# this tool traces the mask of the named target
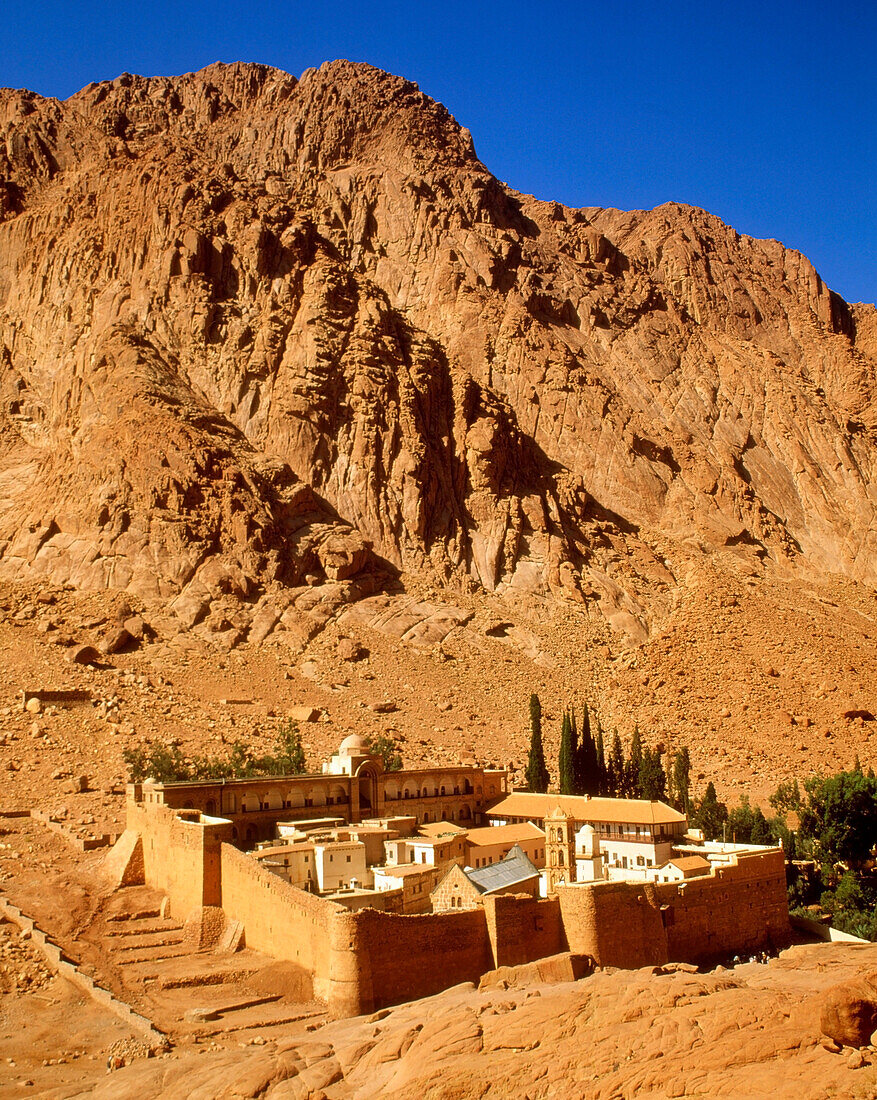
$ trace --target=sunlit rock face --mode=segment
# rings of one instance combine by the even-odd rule
[[[366,66],[336,61],[296,78],[259,65],[219,65],[174,79],[121,78],[89,86],[64,103],[17,91],[0,92],[0,567],[3,577],[39,575],[85,588],[116,587],[189,608],[217,593],[251,599],[265,586],[364,581],[357,592],[373,591],[393,569],[426,573],[442,584],[592,602],[629,638],[642,641],[666,613],[692,559],[731,554],[801,572],[826,570],[875,581],[875,312],[850,306],[826,288],[807,259],[775,242],[747,239],[701,210],[670,204],[648,212],[569,208],[519,195],[500,184],[478,160],[469,133],[413,84]]]

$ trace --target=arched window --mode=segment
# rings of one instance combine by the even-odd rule
[[[564,853],[562,849],[559,853],[559,865],[564,867],[565,863]]]

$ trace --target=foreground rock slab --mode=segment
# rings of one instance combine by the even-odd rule
[[[877,946],[820,945],[792,948],[767,965],[749,964],[702,974],[675,969],[667,973],[651,967],[631,972],[601,972],[579,982],[477,991],[471,986],[458,987],[428,1000],[325,1026],[309,1037],[293,1037],[252,1049],[139,1063],[85,1087],[77,1096],[97,1100],[181,1100],[192,1097],[235,1098],[361,1100],[366,1097],[472,1100],[497,1096],[586,1100],[719,1096],[811,1100],[847,1100],[876,1094],[877,1080],[873,1051],[865,1049],[855,1059],[830,1053],[820,1043],[820,1004],[826,989],[872,969],[877,961]]]

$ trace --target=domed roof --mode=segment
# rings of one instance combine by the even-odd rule
[[[354,733],[347,736],[342,742],[339,749],[339,755],[367,755],[369,750],[364,738],[358,734]]]

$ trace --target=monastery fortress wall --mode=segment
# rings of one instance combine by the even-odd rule
[[[333,930],[338,918],[348,913],[342,906],[294,887],[264,868],[256,861],[228,843],[221,846],[221,889],[219,901],[227,917],[244,925],[246,946],[278,959],[295,963],[311,974],[315,997],[329,1002],[332,996]]]
[[[424,997],[465,981],[477,982],[483,973],[493,968],[493,957],[484,913],[476,910],[437,914],[405,915],[383,913],[372,909],[363,909],[349,915],[347,921],[351,934],[349,955],[357,960],[359,1008],[350,1003],[351,1014],[366,1012],[387,1005]],[[336,1006],[341,993],[340,988],[336,993]],[[330,1005],[330,1009],[337,1014],[337,1007]]]
[[[144,881],[168,896],[173,913],[183,919],[194,907],[221,905],[221,845],[232,839],[232,827],[229,821],[208,818],[196,811],[175,811],[163,806],[139,803],[129,798],[127,805],[126,833],[139,834],[141,842],[139,855],[142,860]]]
[[[566,951],[590,957],[596,965],[630,968],[673,961],[702,962],[786,944],[789,934],[783,854],[779,849],[729,855],[727,865],[714,867],[711,874],[676,883],[604,881],[557,885],[557,896],[541,899],[519,894],[484,895],[482,905],[473,909],[408,915],[367,907],[354,910],[291,886],[232,845],[231,823],[188,810],[129,799],[127,830],[105,862],[119,885],[141,880],[167,894],[173,915],[182,920],[198,906],[221,906],[229,918],[242,923],[247,947],[298,965],[311,976],[314,992],[336,1017],[355,1015],[435,993],[463,981],[475,981],[497,967],[522,965]]]
[[[683,882],[658,884],[615,881],[562,885],[557,888],[563,924],[570,951],[591,956],[598,965],[630,968],[673,961],[706,962],[728,954],[748,954],[787,940],[789,927],[783,851],[770,850],[744,856],[726,866],[714,868],[711,874]]]

